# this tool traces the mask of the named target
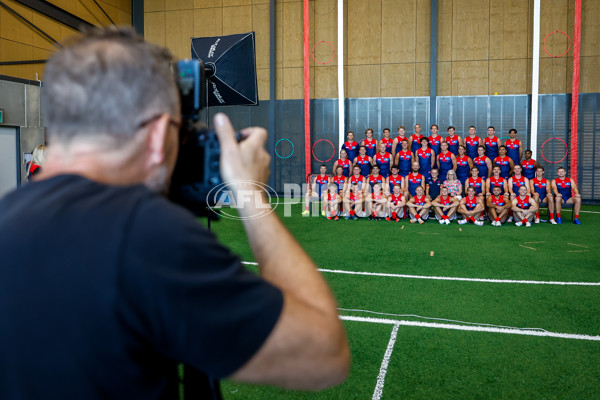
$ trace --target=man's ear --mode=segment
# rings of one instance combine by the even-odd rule
[[[150,124],[148,129],[146,145],[147,147],[147,167],[151,168],[162,164],[165,158],[165,143],[169,126],[169,115],[166,113],[160,116],[154,123]]]

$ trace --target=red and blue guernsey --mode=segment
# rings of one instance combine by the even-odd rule
[[[485,185],[485,180],[478,176],[477,178],[469,177],[466,182],[465,184],[465,188],[467,188],[471,186],[475,188],[477,194],[481,194]]]
[[[458,155],[459,142],[459,138],[456,134],[452,136],[447,136],[445,140],[445,141],[448,145],[448,150],[451,152],[456,156]]]
[[[419,173],[415,174],[411,172],[408,176],[408,190],[411,195],[414,196],[416,195],[416,190],[417,186],[422,186],[425,181],[425,180],[424,176]]]
[[[465,197],[465,207],[470,211],[471,211],[476,208],[476,207],[478,204],[478,200],[477,196],[474,196],[472,199],[470,196],[466,196],[468,197]]]
[[[439,204],[441,204],[443,208],[443,206],[448,206],[452,205],[452,197],[450,196],[440,196],[439,199]],[[450,209],[444,210],[442,208],[442,214],[447,216],[450,211]]]
[[[396,195],[392,193],[390,199],[391,197],[391,202],[395,205],[396,205],[402,201],[403,194]]]
[[[343,168],[343,176],[348,177],[349,177],[350,173],[351,166],[352,164],[349,159],[344,159],[346,160],[340,159],[338,159],[337,162],[337,166],[342,166]],[[334,173],[336,172],[334,171],[333,171]]]
[[[431,176],[432,163],[432,159],[434,156],[429,148],[425,149],[419,148],[415,153],[420,166],[419,172],[427,178]]]
[[[395,185],[399,185],[402,189],[403,187],[403,177],[399,175],[393,176],[395,175],[391,175],[388,177],[388,181],[389,187],[390,192],[393,192],[393,188]]]
[[[485,138],[484,143],[486,150],[486,155],[492,160],[499,156],[498,149],[499,145],[498,142],[498,138],[495,136],[489,137],[489,136]]]
[[[439,135],[434,136],[429,136],[428,138],[429,142],[429,146],[434,152],[436,156],[440,153],[440,148],[443,138]]]
[[[363,188],[364,177],[361,175],[360,174],[357,178],[354,174],[350,178],[349,182],[350,186],[356,184],[361,191]]]
[[[387,138],[383,137],[381,140],[386,146],[386,152],[390,153],[392,152],[393,140],[392,138]]]
[[[370,140],[366,139],[364,141],[364,145],[366,148],[366,154],[371,157],[373,157],[377,151],[377,140],[373,139]]]
[[[494,187],[500,187],[502,190],[502,194],[506,193],[506,189],[504,186],[505,178],[502,177],[496,178],[493,176],[489,178],[490,186],[490,193],[492,193]]]
[[[460,157],[456,157],[457,168],[456,171],[457,178],[460,180],[463,185],[469,176],[470,168],[469,161],[469,157],[465,155],[466,156]]]
[[[414,195],[413,200],[414,204],[418,206],[422,206],[426,204],[426,197],[425,195],[419,196]]]
[[[505,143],[505,145],[507,149],[507,154],[513,161],[515,165],[516,165],[520,163],[520,153],[521,141],[517,139],[511,140],[513,139],[508,139]]]
[[[351,141],[348,141],[344,142],[341,148],[341,149],[346,150],[348,157],[349,160],[353,160],[358,156],[358,152],[359,144],[355,141],[349,142]]]
[[[346,177],[342,176],[337,176],[336,174],[333,179],[333,183],[335,183],[337,185],[338,191],[339,192],[343,190],[345,182],[346,182]]]
[[[326,188],[329,182],[329,176],[327,175],[321,176],[323,175],[318,175],[315,180],[316,185],[319,197],[326,191]]]
[[[515,199],[517,199],[517,206],[518,208],[526,210],[530,208],[531,206],[531,201],[529,196],[525,196],[525,198],[521,198],[521,196],[519,196]]]
[[[533,179],[535,176],[536,163],[535,160],[531,159],[527,160],[528,159],[525,159],[521,161],[520,166],[521,164],[523,170],[522,174],[529,179]]]
[[[495,197],[497,196],[493,195],[491,197],[491,201],[494,206],[499,207],[504,207],[506,203],[505,201],[505,197],[502,195]]]
[[[400,151],[396,154],[398,154],[398,160],[399,174],[404,176],[408,175],[411,171],[412,157],[412,153],[409,151]]]
[[[415,153],[414,152],[421,147],[421,142],[420,144],[421,139],[425,136],[414,134],[410,136],[408,140],[409,140],[411,152]]]
[[[510,174],[510,159],[508,156],[500,157],[499,156],[492,160],[494,160],[494,164],[500,167],[501,171],[500,174],[503,178],[508,179]]]
[[[568,177],[566,177],[563,179],[556,178],[555,181],[557,188],[558,191],[562,196],[563,201],[567,201],[568,199],[572,197],[572,190],[571,179]]]
[[[327,195],[328,199],[328,201],[333,201],[337,200],[337,194],[328,193]]]
[[[543,178],[539,179],[537,178],[533,178],[532,180],[534,187],[535,192],[538,194],[540,201],[544,201],[547,196],[548,183],[547,179]]]
[[[363,156],[357,156],[356,160],[356,164],[360,167],[361,173],[362,176],[367,177],[370,173],[371,163],[369,160],[370,157],[367,155]]]
[[[380,167],[380,174],[387,178],[389,176],[390,172],[390,163],[392,159],[392,158],[391,154],[387,152],[382,155],[379,151],[375,156],[375,160],[376,164]]]
[[[526,177],[522,176],[519,178],[518,178],[515,176],[513,176],[512,179],[512,185],[513,193],[517,194],[518,195],[519,188],[522,186],[526,186],[525,178]]]
[[[479,176],[486,178],[488,177],[489,169],[487,165],[486,160],[489,158],[485,155],[481,157],[475,157],[473,160],[473,164],[478,168],[479,172]]]
[[[368,179],[368,182],[372,190],[374,185],[377,183],[379,183],[383,186],[384,177],[380,174],[376,176],[370,175]]]
[[[472,159],[473,159],[478,156],[478,151],[477,149],[481,142],[480,138],[476,136],[472,137],[469,135],[464,139],[466,150],[466,154]]]
[[[453,169],[452,154],[449,150],[446,154],[442,153],[438,154],[438,158],[439,176],[443,179],[441,180],[446,180],[447,176],[447,172]]]

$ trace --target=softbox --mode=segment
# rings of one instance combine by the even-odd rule
[[[258,96],[255,57],[255,32],[211,37],[191,38],[191,50],[192,56],[205,64],[207,85],[206,89],[207,95],[207,106],[250,105],[258,105]]]

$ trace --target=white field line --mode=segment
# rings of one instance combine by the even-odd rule
[[[353,275],[376,276],[413,279],[423,279],[436,280],[457,281],[490,283],[502,283],[525,284],[554,285],[590,286],[600,286],[600,282],[572,282],[550,281],[517,280],[495,279],[471,278],[434,276],[425,276],[401,274],[378,273],[368,272],[362,272],[339,270],[324,269],[320,268],[319,271],[323,272],[345,274]],[[251,265],[259,265],[255,262],[242,261],[242,264]]]
[[[397,337],[397,333],[399,328],[399,324],[395,324],[391,333],[390,339],[382,362],[377,380],[376,386],[372,398],[373,400],[377,400],[381,399],[383,391],[386,374],[389,363],[393,350],[394,345]]]
[[[377,318],[346,316],[340,316],[340,319],[350,321],[364,322],[384,324],[389,324],[397,326],[407,326],[442,329],[467,331],[484,332],[509,334],[520,335],[546,337],[551,337],[567,339],[595,341],[600,341],[600,336],[596,336],[576,334],[561,333],[545,331],[536,331],[490,327],[470,326],[423,322],[416,321],[396,320]]]

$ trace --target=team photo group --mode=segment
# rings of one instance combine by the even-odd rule
[[[422,224],[432,215],[441,224],[449,224],[456,219],[458,224],[472,223],[482,227],[487,219],[493,227],[512,222],[517,226],[530,227],[532,223],[540,223],[540,208],[548,208],[548,223],[562,224],[561,209],[566,206],[573,208],[573,223],[580,225],[581,198],[576,183],[567,176],[564,168],[558,168],[553,178],[545,178],[545,168],[532,158],[532,151],[524,149],[523,142],[517,139],[517,129],[510,129],[507,140],[503,142],[496,134],[495,128],[489,125],[485,138],[479,137],[474,126],[470,126],[466,138],[456,134],[454,126],[448,126],[446,137],[440,136],[438,125],[431,125],[429,136],[421,135],[421,125],[415,124],[413,135],[407,136],[405,126],[398,126],[396,137],[392,139],[390,129],[384,129],[380,140],[375,139],[373,129],[365,130],[365,138],[358,143],[353,132],[349,132],[330,175],[325,164],[320,166],[319,174],[310,178],[302,215],[309,216],[311,203],[320,203],[319,213],[331,220],[366,218],[379,221],[383,220],[399,222],[406,218],[412,223]]]

